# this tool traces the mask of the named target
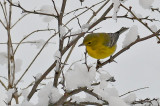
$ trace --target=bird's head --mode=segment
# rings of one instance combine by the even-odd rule
[[[96,44],[96,41],[97,37],[93,34],[88,34],[84,39],[82,44],[78,45],[81,46],[92,46]]]

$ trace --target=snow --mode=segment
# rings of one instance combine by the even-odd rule
[[[127,33],[125,38],[123,42],[123,46],[122,47],[124,48],[136,40],[138,36],[138,27],[135,25],[131,27],[128,33]]]
[[[113,87],[113,88],[106,87],[102,89],[102,88],[99,87],[101,86],[95,86],[93,92],[94,92],[101,96],[102,99],[108,101],[109,98],[112,97],[118,97],[119,96],[118,93],[117,89]]]
[[[5,100],[6,103],[9,103],[11,100],[13,93],[15,93],[15,89],[10,89],[6,92],[7,98]]]
[[[21,95],[23,96],[24,100],[27,100],[27,97],[29,93],[29,90],[27,89],[23,90],[22,89]]]
[[[101,73],[100,76],[100,81],[101,79],[100,84],[100,88],[103,89],[107,87],[108,87],[108,82],[106,80],[110,79],[112,76],[107,72],[103,73]],[[100,72],[101,72],[101,71],[100,70]]]
[[[126,98],[125,96],[124,101],[128,104],[130,104],[136,100],[136,96],[135,93],[133,93],[129,94]]]
[[[83,102],[93,102],[100,103],[101,105],[102,101],[100,100],[99,100],[95,97],[87,93],[86,92],[84,96],[82,96],[82,92],[79,96],[77,95],[75,95],[71,97],[73,103],[74,102],[78,103]]]
[[[113,8],[114,8],[114,12],[112,16],[112,17],[115,21],[117,18],[117,13],[119,9],[120,3],[120,1],[118,0],[112,0],[112,3],[114,3]]]
[[[53,87],[52,88],[50,94],[51,94],[50,97],[50,102],[53,103],[57,102],[60,98],[61,96],[62,98],[62,94],[58,93],[60,92],[57,88]]]
[[[29,101],[26,100],[22,102],[21,106],[35,106],[29,102]]]
[[[86,23],[87,24],[83,24],[81,28],[84,29],[88,29],[90,26],[90,24]]]
[[[4,52],[0,52],[0,64],[3,65],[7,63],[7,53]]]
[[[34,105],[28,101],[26,100],[24,101],[20,104],[12,105],[15,106],[36,106]]]
[[[111,97],[108,99],[109,105],[110,106],[130,106],[126,104],[121,98],[117,97]]]
[[[156,25],[152,25],[151,27],[150,25],[151,30],[155,32],[157,32],[157,28]]]
[[[57,50],[54,55],[54,59],[57,60],[55,69],[56,71],[59,70],[60,62],[61,54],[59,50]]]
[[[59,50],[57,50],[54,55],[54,59],[59,61],[60,57],[61,59],[61,54]]]
[[[66,86],[67,90],[77,89],[79,87],[86,87],[91,88],[91,85],[95,79],[96,71],[97,70],[93,67],[90,68],[89,73],[88,70],[85,64],[79,64],[77,63],[75,64],[73,69],[69,70],[65,73]]]
[[[43,13],[45,13],[57,15],[57,14],[53,6],[54,5],[43,5],[40,9],[39,11]],[[51,16],[39,15],[42,16],[44,22],[49,22],[54,18]],[[60,11],[56,6],[58,13],[60,12]]]
[[[139,4],[140,4],[142,8],[146,9],[150,9],[154,1],[155,0],[139,0]]]
[[[35,81],[39,80],[40,77],[41,79],[42,73],[38,73],[37,75],[36,73],[35,80]]]
[[[64,26],[60,26],[60,38],[61,38],[66,34],[66,30]]]
[[[55,103],[58,99],[59,101],[59,98],[63,95],[58,92],[60,92],[59,89],[58,89],[54,87],[53,86],[53,82],[49,82],[48,84],[41,89],[38,93],[38,104],[37,102],[36,106],[48,106],[49,101],[53,103]]]

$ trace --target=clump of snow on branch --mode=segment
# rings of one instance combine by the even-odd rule
[[[150,9],[154,1],[155,0],[139,0],[139,4],[143,7],[142,8],[146,9]]]
[[[136,40],[138,36],[138,27],[135,25],[131,27],[128,33],[127,33],[125,38],[123,42],[123,46],[122,47],[124,48]]]
[[[71,102],[81,103],[79,102],[94,102],[102,104],[103,102],[100,100],[99,100],[95,97],[87,93],[86,92],[85,96],[80,96],[83,94],[79,95],[75,95],[70,98],[72,99]]]
[[[57,60],[56,65],[56,67],[55,67],[57,71],[59,68],[60,64],[61,52],[58,50],[57,50],[54,55],[54,59]]]
[[[128,104],[130,104],[134,102],[135,100],[136,102],[136,97],[135,93],[133,93],[129,94],[126,98],[125,96],[124,101]]]
[[[57,15],[56,11],[53,5],[43,5],[40,9],[39,11],[43,13],[52,14]],[[43,17],[43,21],[45,22],[49,22],[54,18],[51,16],[41,15],[39,15]],[[57,7],[58,14],[60,11]]]
[[[151,30],[155,32],[157,32],[157,26],[156,25],[152,25],[151,27],[150,25]]]
[[[112,17],[115,21],[117,18],[117,13],[119,9],[120,3],[120,1],[118,0],[112,0],[112,3],[115,3],[113,4],[114,12],[112,16]]]
[[[110,106],[130,106],[128,105],[119,97],[111,97],[108,99],[109,105]]]
[[[86,23],[87,24],[83,24],[81,28],[82,32],[87,32],[90,26],[90,24]]]
[[[85,64],[77,64],[79,63],[75,64],[73,69],[69,70],[65,73],[66,87],[68,90],[75,89],[79,87],[86,87],[91,88],[91,85],[95,79],[96,71],[97,70],[93,67],[92,66],[88,72],[88,69]]]
[[[101,70],[100,69],[101,74],[100,75],[100,88],[103,89],[107,87],[108,87],[108,82],[106,81],[112,77],[109,73],[105,71],[105,72]]]
[[[60,38],[61,38],[66,34],[66,30],[64,26],[60,26]]]
[[[54,59],[57,60],[59,60],[61,58],[61,54],[59,50],[57,50],[54,55]]]
[[[37,75],[36,73],[35,80],[35,81],[39,80],[40,77],[41,79],[42,73],[38,73]]]
[[[50,82],[38,92],[38,104],[37,102],[36,106],[48,106],[49,101],[50,102],[54,103],[58,100],[59,100],[62,95],[61,93],[60,95],[60,92],[58,88],[53,87],[53,82]]]
[[[15,89],[10,89],[6,92],[7,98],[5,100],[6,103],[9,103],[11,100],[13,93],[15,93]]]
[[[79,34],[83,32],[87,32],[89,30],[90,24],[88,23],[84,24],[80,27],[82,28],[75,31],[73,31],[72,30],[71,35],[74,35],[71,37],[71,41],[75,39],[78,35]]]
[[[1,52],[0,55],[0,64],[3,65],[7,63],[7,54],[5,52]]]
[[[20,104],[12,105],[15,106],[36,106],[34,105],[28,101],[26,100],[24,101]]]

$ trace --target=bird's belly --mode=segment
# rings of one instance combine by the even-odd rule
[[[93,49],[89,47],[87,47],[87,51],[90,56],[97,59],[102,59],[106,58],[110,56],[114,53],[116,49],[116,45],[112,47],[105,47],[107,46],[99,47],[95,48],[97,49]]]

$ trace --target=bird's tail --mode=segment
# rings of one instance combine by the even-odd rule
[[[114,33],[108,33],[110,37],[110,41],[107,45],[111,47],[115,45],[118,39],[120,34],[121,34],[130,28],[122,27],[120,30]]]
[[[130,28],[122,27],[119,31],[115,32],[119,35],[121,34]]]

